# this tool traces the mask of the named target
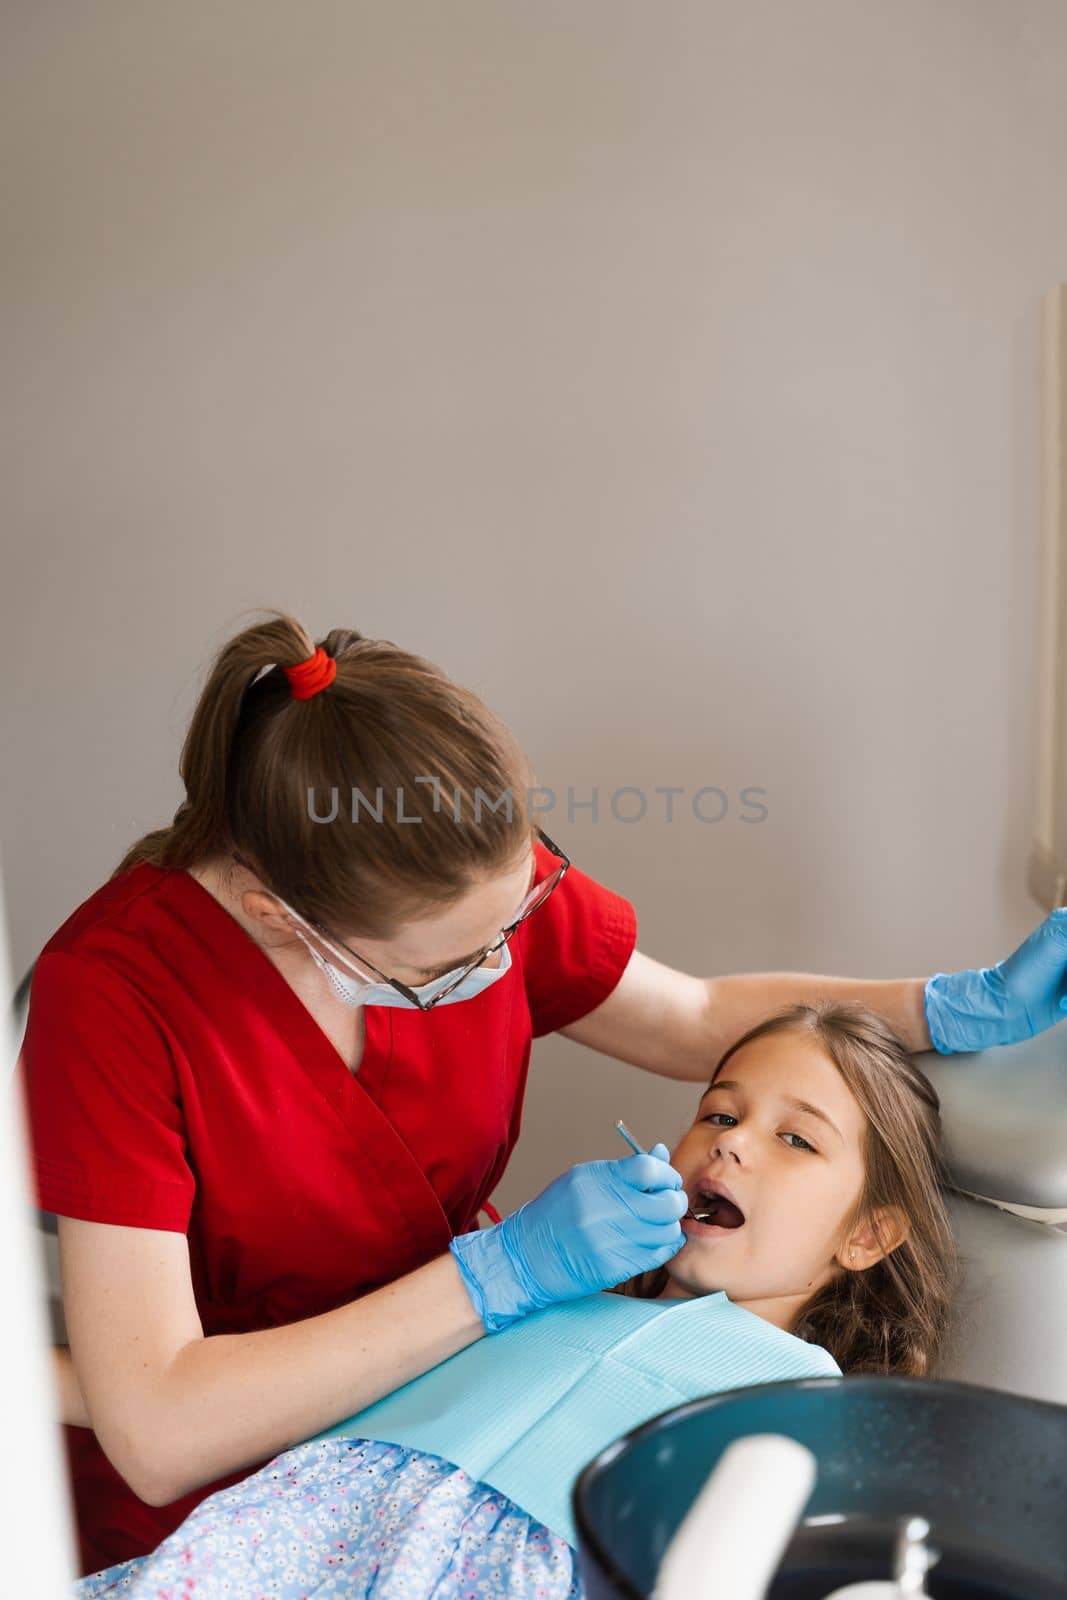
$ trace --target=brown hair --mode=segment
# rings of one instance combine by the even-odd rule
[[[469,889],[517,864],[535,832],[528,813],[528,792],[537,780],[510,730],[473,694],[453,683],[437,666],[386,641],[367,639],[352,629],[331,630],[319,644],[337,662],[335,681],[309,699],[296,701],[282,668],[305,661],[317,647],[301,625],[284,612],[268,611],[268,618],[234,635],[217,653],[191,719],[178,766],[187,793],[170,825],[146,834],[127,851],[112,877],[140,863],[184,869],[235,851],[266,885],[328,931],[388,940],[403,923],[458,899]]]
[[[859,1004],[826,1001],[811,1005],[794,1005],[760,1022],[735,1042],[719,1061],[712,1082],[733,1054],[755,1039],[790,1030],[809,1032],[830,1058],[863,1112],[866,1124],[864,1147],[865,1182],[857,1206],[844,1225],[848,1231],[883,1207],[899,1207],[910,1223],[906,1238],[865,1271],[840,1269],[802,1308],[791,1331],[798,1337],[827,1348],[844,1372],[927,1374],[932,1368],[946,1332],[956,1275],[955,1247],[941,1191],[941,1125],[939,1097],[910,1054],[881,1017]],[[665,1267],[623,1285],[621,1291],[643,1297],[657,1297],[668,1280]]]

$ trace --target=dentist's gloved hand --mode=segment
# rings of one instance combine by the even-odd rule
[[[649,1153],[576,1165],[548,1186],[541,1194],[495,1226],[454,1237],[450,1247],[473,1303],[488,1333],[496,1332],[534,1310],[606,1289],[668,1261],[685,1243],[679,1223],[688,1206],[680,1174],[670,1166],[667,1147],[658,1143]]]
[[[933,1047],[941,1053],[968,1052],[1025,1040],[1063,1020],[1067,1014],[1067,907],[1054,910],[1012,955],[993,967],[932,976],[925,986],[925,1013]]]

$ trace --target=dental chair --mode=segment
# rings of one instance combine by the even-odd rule
[[[963,1268],[950,1336],[937,1375],[1067,1405],[1067,1214],[1067,1024],[1061,1024],[1030,1041],[964,1056],[924,1055],[918,1059],[941,1099],[946,1166],[951,1186],[946,1196]]]
[[[1067,1405],[1067,1232],[1061,1230],[1067,1219],[1067,1022],[1028,1042],[965,1056],[941,1056],[933,1052],[918,1058],[941,1098],[949,1189],[947,1199],[964,1269],[951,1334],[937,1375]],[[55,1216],[37,1213],[45,1259],[53,1342],[67,1344],[60,1285]],[[15,1037],[20,1045],[28,1013],[32,966],[15,995]]]

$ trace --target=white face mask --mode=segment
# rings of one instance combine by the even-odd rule
[[[298,928],[297,932],[314,960],[326,977],[335,996],[347,1007],[377,1005],[411,1009],[419,1009],[389,984],[358,980],[321,955]],[[500,964],[495,968],[479,967],[472,971],[456,989],[438,1003],[444,1005],[474,998],[502,977],[511,968],[511,958],[508,942],[500,949]],[[462,968],[458,968],[422,986],[411,985],[412,991],[425,1003],[457,977]],[[291,908],[285,907],[294,920],[302,921]]]

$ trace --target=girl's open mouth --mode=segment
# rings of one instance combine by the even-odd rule
[[[742,1224],[736,1223],[728,1225],[702,1222],[686,1214],[681,1220],[680,1226],[684,1234],[688,1237],[717,1237],[724,1236],[737,1231]]]
[[[734,1231],[744,1225],[745,1217],[737,1204],[703,1182],[699,1182],[691,1196],[689,1208],[681,1223],[683,1230],[687,1235],[716,1234]]]

